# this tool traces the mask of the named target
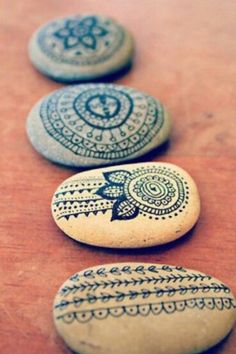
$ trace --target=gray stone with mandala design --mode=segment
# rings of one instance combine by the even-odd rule
[[[30,140],[37,151],[47,158],[55,162],[71,166],[81,167],[103,165],[125,161],[141,156],[160,145],[168,139],[170,130],[170,120],[166,111],[162,104],[153,97],[128,87],[109,84],[84,84],[80,85],[69,86],[54,92],[37,103],[30,113],[27,125],[27,129]]]
[[[199,353],[213,346],[223,339],[231,331],[236,319],[236,305],[235,298],[229,287],[217,279],[198,271],[170,265],[142,263],[117,263],[98,266],[82,270],[68,278],[60,288],[55,298],[53,309],[54,323],[59,334],[71,349],[77,353],[84,354],[193,354]]]
[[[73,82],[81,80],[91,80],[115,73],[130,64],[132,59],[134,49],[132,37],[127,30],[113,19],[98,15],[78,15],[54,20],[40,27],[33,35],[30,41],[29,48],[29,56],[34,66],[40,71],[53,79],[65,82]]]
[[[197,188],[190,175],[178,166],[166,163],[140,163],[93,170],[77,174],[63,182],[57,189],[54,194],[51,207],[54,220],[59,227],[69,236],[78,241],[98,246],[120,248],[132,248],[152,246],[167,243],[180,237],[192,228],[199,216],[200,208],[200,201]]]

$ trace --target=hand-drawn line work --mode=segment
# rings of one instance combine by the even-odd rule
[[[56,313],[56,319],[67,324],[77,321],[81,323],[85,323],[91,320],[100,320],[105,319],[109,316],[118,318],[124,315],[129,316],[170,315],[177,312],[196,310],[207,310],[216,311],[229,310],[236,307],[236,303],[227,286],[208,275],[185,269],[181,267],[174,267],[167,265],[143,265],[139,264],[129,265],[124,264],[115,266],[94,268],[74,274],[61,288],[54,306]]]
[[[124,42],[125,34],[123,28],[111,20],[95,16],[73,16],[69,18],[56,20],[43,27],[39,32],[38,39],[38,44],[42,52],[49,58],[58,63],[62,63],[80,66],[100,64],[109,59],[120,49]]]
[[[135,274],[136,275],[146,275],[159,274],[160,272],[169,273],[182,276],[182,273],[187,273],[186,269],[180,266],[160,265],[161,266],[146,264],[148,265],[133,265],[133,266],[125,264],[118,267],[114,265],[110,268],[104,267],[100,267],[96,269],[88,269],[79,273],[74,274],[70,278],[71,281],[76,282],[83,278],[87,279],[102,278],[106,278],[110,276],[118,276]],[[193,276],[195,277],[198,275],[194,272]],[[209,280],[212,277],[208,276]]]
[[[222,297],[202,297],[198,298],[190,298],[186,300],[166,301],[158,302],[154,303],[142,304],[123,306],[119,305],[108,308],[98,308],[93,310],[77,311],[70,311],[56,317],[57,320],[62,320],[66,324],[72,324],[75,320],[81,323],[86,323],[93,319],[101,320],[105,319],[110,316],[119,318],[123,315],[132,316],[139,316],[159,315],[163,313],[169,315],[170,315],[176,312],[182,312],[186,310],[198,309],[199,310],[207,309],[210,310],[229,310],[233,308],[236,308],[236,304],[232,298]]]
[[[74,154],[82,157],[102,160],[106,161],[124,159],[133,156],[148,145],[159,132],[164,122],[164,113],[162,105],[155,99],[147,95],[138,92],[130,88],[112,85],[97,84],[82,85],[72,86],[68,88],[62,89],[46,98],[41,105],[40,110],[40,116],[45,129],[49,135],[66,149],[70,150]]]
[[[190,274],[184,275],[180,274],[172,275],[154,277],[156,276],[149,276],[139,277],[136,279],[133,278],[129,280],[125,279],[121,279],[115,278],[112,280],[106,280],[96,281],[95,283],[87,281],[81,282],[77,285],[73,284],[70,286],[66,286],[61,289],[60,293],[62,296],[66,296],[71,293],[76,294],[79,290],[79,292],[88,291],[95,291],[99,289],[105,289],[109,288],[113,289],[123,285],[126,287],[132,285],[151,285],[162,284],[167,283],[165,284],[180,282],[180,283],[186,280],[195,282],[201,280],[199,281],[209,280],[210,278],[209,276],[200,274]]]
[[[78,179],[65,183],[57,192],[53,201],[54,211],[57,219],[65,218],[69,219],[71,216],[78,217],[81,215],[89,216],[109,212],[111,213],[111,221],[116,220],[130,220],[140,215],[154,220],[170,218],[177,216],[186,208],[189,198],[189,188],[188,184],[180,174],[169,167],[163,166],[158,167],[154,165],[138,167],[132,171],[124,170],[115,170],[110,172],[106,172],[100,177],[91,177]]]
[[[73,297],[73,300],[66,300],[64,299],[55,306],[55,308],[64,309],[70,305],[74,305],[75,307],[79,307],[85,303],[93,304],[99,301],[103,303],[107,303],[112,300],[114,302],[121,302],[126,299],[131,300],[142,299],[146,299],[153,295],[158,298],[165,296],[171,297],[177,294],[181,295],[192,294],[196,294],[200,292],[207,293],[211,291],[215,293],[219,293],[221,292],[228,293],[230,292],[229,288],[221,284],[213,283],[209,285],[201,283],[198,285],[191,284],[187,286],[179,285],[178,287],[168,286],[156,287],[155,285],[151,290],[143,287],[140,291],[134,290],[128,290],[126,291],[116,290],[111,293],[106,292],[102,292],[98,295],[92,293],[87,293],[85,297]],[[129,284],[132,286],[137,286],[137,282],[136,284]],[[124,284],[118,285],[120,286]]]

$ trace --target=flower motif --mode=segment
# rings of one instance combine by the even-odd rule
[[[54,36],[63,42],[63,45],[66,50],[73,48],[79,45],[81,45],[85,48],[91,49],[95,50],[97,46],[97,39],[106,35],[109,32],[99,24],[96,17],[92,16],[77,20],[79,19],[68,20],[65,22],[65,26],[54,33]]]
[[[105,185],[97,190],[96,194],[100,196],[105,199],[114,200],[112,211],[112,216],[111,221],[116,220],[127,220],[135,218],[139,212],[139,208],[131,204],[128,200],[125,194],[124,189],[124,185],[128,177],[130,177],[131,173],[127,171],[123,170],[117,170],[119,171],[109,172],[103,173],[104,177],[107,182]]]

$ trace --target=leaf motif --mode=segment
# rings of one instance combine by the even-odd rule
[[[139,209],[131,204],[124,196],[123,198],[120,198],[114,203],[112,211],[112,216],[111,221],[116,220],[129,220],[134,218],[138,215],[139,211]]]
[[[87,294],[87,301],[91,304],[96,302],[97,301],[97,297],[92,294]]]
[[[80,42],[86,47],[92,49],[96,49],[96,40],[93,35],[88,34],[80,37]]]
[[[165,287],[168,289],[167,296],[172,297],[170,296],[174,296],[176,292],[175,288],[174,288],[170,286]]]
[[[121,268],[122,272],[123,272],[127,274],[132,274],[132,270],[130,266],[125,266]]]
[[[111,295],[107,293],[101,293],[101,301],[104,302],[104,303],[109,301],[111,297]]]
[[[76,28],[74,27],[78,26],[78,20],[74,20],[70,19],[71,20],[67,20],[65,24],[65,27],[71,29]]]
[[[55,305],[55,308],[59,308],[63,309],[63,308],[68,306],[70,303],[66,300],[62,300],[59,304]]]
[[[83,303],[83,299],[78,297],[74,297],[73,301],[74,301],[75,306],[78,307]]]
[[[169,272],[172,272],[172,268],[171,267],[167,265],[163,265],[162,268],[162,270]]]
[[[129,177],[131,173],[127,171],[123,170],[119,170],[115,171],[109,172],[104,172],[103,175],[104,177],[108,182],[120,185],[124,184],[124,183],[128,177]]]
[[[121,275],[120,269],[117,267],[112,267],[110,271],[112,273],[110,274],[117,275]]]
[[[188,290],[189,289],[185,286],[179,286],[179,293],[182,295],[186,294]]]
[[[98,36],[104,36],[108,33],[107,30],[106,30],[103,28],[99,26],[94,26],[93,28],[92,26],[91,33],[92,31],[93,35]]]
[[[67,50],[68,49],[72,48],[78,45],[79,43],[79,38],[73,36],[69,36],[65,38],[64,42],[64,46]]]
[[[144,267],[145,266],[139,266],[135,268],[135,272],[139,273],[140,274],[145,274]]]
[[[85,276],[83,277],[90,278],[94,278],[95,277],[93,273],[93,270],[86,270],[88,271],[84,271],[83,275]],[[77,280],[76,278],[75,280]]]
[[[149,297],[151,293],[150,294],[150,290],[146,289],[142,289],[142,298],[144,299]]]
[[[138,295],[139,295],[137,291],[130,290],[129,293],[129,299],[132,300],[136,299]]]
[[[106,272],[106,268],[102,267],[103,268],[99,268],[97,271],[97,274],[102,277],[107,277]]]
[[[161,288],[156,287],[155,289],[156,293],[157,298],[158,297],[162,297],[164,293],[164,290]]]
[[[202,283],[201,284],[202,288],[202,292],[205,293],[210,291],[211,290],[209,286],[209,285]],[[218,288],[218,284],[217,283],[217,287],[216,290]]]
[[[114,200],[122,196],[123,194],[123,187],[118,185],[112,185],[106,184],[106,185],[100,188],[96,191],[96,194],[100,196],[105,199],[112,200]]]
[[[82,27],[84,26],[85,27],[90,27],[95,26],[97,21],[96,18],[97,17],[90,16],[88,17],[86,17],[81,20],[79,25]]]
[[[116,292],[116,296],[115,300],[119,302],[124,300],[125,296],[125,294],[121,292],[117,291]]]
[[[64,38],[70,36],[70,30],[66,28],[61,28],[61,29],[55,32],[54,35],[55,36],[59,38]]]
[[[196,285],[189,284],[191,285],[189,286],[191,289],[191,293],[195,294],[196,293],[197,293],[199,289],[198,288]]]

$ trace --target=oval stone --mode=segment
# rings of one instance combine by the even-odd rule
[[[34,66],[42,73],[56,80],[64,82],[73,82],[81,80],[91,80],[115,73],[130,64],[134,50],[133,40],[131,34],[121,25],[114,20],[104,16],[90,14],[78,15],[65,18],[56,19],[43,25],[33,35],[30,41],[29,48],[29,56]]]
[[[185,269],[181,267],[158,264],[138,263],[116,263],[94,267],[79,272],[70,277],[61,287],[55,299],[53,313],[57,331],[71,349],[81,354],[154,354],[188,354],[199,353],[211,347],[221,341],[230,331],[236,319],[236,302],[231,290],[224,284],[215,278],[195,270]]]
[[[132,159],[140,156],[155,148],[167,140],[170,132],[170,122],[165,109],[159,101],[148,95],[127,87],[109,84],[84,84],[67,87],[54,92],[41,100],[30,112],[27,125],[28,136],[36,150],[52,161],[66,165],[80,167],[110,164]]]
[[[76,240],[89,244],[107,247],[128,248],[145,247],[167,243],[178,238],[191,229],[198,219],[200,208],[200,202],[197,188],[193,180],[187,172],[173,164],[152,162],[118,166],[88,171],[76,174],[62,183],[55,192],[52,202],[52,214],[57,225],[69,236]]]

